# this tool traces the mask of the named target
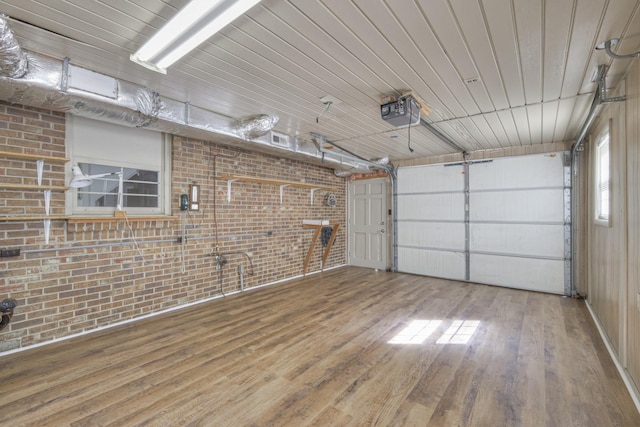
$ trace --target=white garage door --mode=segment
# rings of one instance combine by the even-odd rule
[[[466,262],[465,247],[465,213],[464,170],[462,165],[438,165],[402,168],[398,169],[397,230],[398,252],[398,271],[461,280],[466,280],[465,269]]]
[[[569,216],[570,192],[568,188],[569,167],[565,165],[565,153],[546,154],[504,158],[463,164],[435,165],[402,168],[398,169],[398,200],[397,225],[398,271],[560,294],[569,293]]]

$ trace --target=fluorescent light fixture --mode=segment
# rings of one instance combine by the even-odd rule
[[[108,176],[112,176],[117,175],[119,178],[118,187],[117,204],[116,208],[118,211],[122,211],[123,195],[123,171],[117,172],[106,173],[94,175],[88,175],[82,172],[79,166],[75,165],[72,167],[73,177],[69,183],[69,187],[76,188],[83,188],[89,186],[95,178],[100,178]]]
[[[216,33],[257,4],[261,0],[192,0],[182,9],[163,27],[136,52],[130,56],[131,60],[152,70],[165,74],[167,68]]]

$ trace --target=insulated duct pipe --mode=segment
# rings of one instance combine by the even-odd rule
[[[324,155],[332,155],[341,158],[347,159],[355,163],[359,163],[369,168],[369,173],[373,169],[382,169],[388,171],[393,168],[387,161],[383,161],[376,163],[358,155],[344,148],[333,142],[329,141],[322,135],[316,133],[312,133],[313,143],[318,151]],[[342,151],[346,154],[336,152],[329,150],[324,147],[325,142],[333,146],[334,146]],[[335,175],[342,176],[348,176],[357,173],[361,173],[357,170],[347,170],[342,173]]]
[[[2,75],[11,77],[12,78],[22,78],[27,72],[27,68],[28,62],[26,53],[20,47],[8,26],[7,22],[4,15],[0,15],[0,57],[7,58],[0,63],[0,71]]]
[[[69,113],[132,127],[143,127],[153,130],[186,137],[215,141],[226,145],[241,145],[251,150],[294,159],[340,170],[355,170],[362,173],[371,172],[371,167],[361,162],[337,156],[331,153],[321,153],[310,143],[303,143],[294,137],[288,146],[272,145],[270,131],[278,121],[278,117],[262,114],[237,120],[179,101],[163,97],[157,91],[125,81],[70,65],[69,58],[62,61],[22,50],[7,23],[7,16],[0,16],[0,99],[8,102]],[[77,88],[70,79],[71,72],[88,74],[114,89],[100,95],[90,88]]]

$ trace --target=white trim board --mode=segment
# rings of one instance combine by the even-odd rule
[[[601,324],[589,303],[585,300],[585,304],[589,312],[608,351],[628,391],[639,413],[640,413],[640,391],[635,386],[633,381],[624,367],[623,367],[607,337]]]

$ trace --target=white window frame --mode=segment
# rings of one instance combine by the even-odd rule
[[[604,130],[597,137],[594,149],[594,155],[595,159],[594,164],[594,212],[595,224],[603,226],[610,226],[611,218],[611,138],[610,127],[608,123]]]
[[[128,216],[162,216],[171,214],[171,135],[144,129],[133,128],[67,114],[66,152],[71,161],[67,169],[67,183],[72,179],[72,166],[81,163],[97,164],[119,168],[131,168],[158,171],[158,207],[150,208],[133,208],[124,206],[123,209]],[[71,187],[66,193],[66,212],[68,216],[94,216],[98,217],[113,216],[116,210],[116,206],[94,207],[83,207],[77,205],[78,191]],[[136,146],[141,144],[144,139],[144,156],[134,152]],[[89,135],[86,129],[90,126]]]

